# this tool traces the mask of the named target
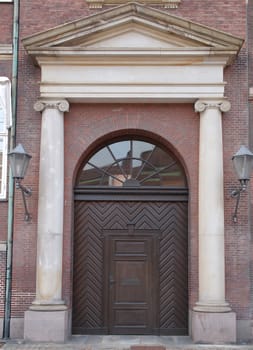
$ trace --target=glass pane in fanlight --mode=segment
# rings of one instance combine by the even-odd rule
[[[156,175],[157,169],[154,168],[147,163],[144,163],[144,165],[140,174],[138,177],[138,179],[140,182],[142,186],[160,186],[160,177],[157,173]]]
[[[99,186],[99,185],[106,186],[121,187],[126,183],[130,186],[155,186],[178,187],[186,187],[187,185],[183,169],[176,159],[169,153],[154,144],[138,140],[124,140],[106,146],[94,155],[84,167],[79,179],[80,179],[78,184],[86,186],[90,185]]]
[[[162,186],[171,187],[186,187],[186,180],[184,174],[180,168],[179,169],[178,165],[175,165],[174,167],[167,169],[166,169],[160,173],[161,181]]]
[[[165,167],[166,166],[173,162],[174,160],[169,154],[160,148],[158,147],[156,147],[149,160],[152,164],[154,166],[157,168]]]
[[[138,174],[141,169],[141,168],[143,164],[143,162],[141,160],[137,159],[133,159],[132,166],[132,177],[135,178]]]
[[[83,170],[80,175],[79,180],[79,185],[84,186],[96,186],[100,185],[101,173],[96,168],[92,167],[88,164],[87,165]]]
[[[155,145],[142,141],[137,140],[133,140],[133,157],[138,158],[147,159],[155,147]]]
[[[91,158],[89,161],[89,162],[99,168],[108,168],[114,161],[110,153],[107,148],[104,148],[99,151],[93,156]],[[87,163],[86,169],[90,167],[88,166],[92,167],[88,164]]]
[[[115,158],[118,159],[126,158],[129,156],[131,145],[130,147],[130,142],[129,140],[127,141],[122,141],[114,143],[110,145],[109,146]]]

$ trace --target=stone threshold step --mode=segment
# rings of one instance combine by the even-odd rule
[[[167,346],[159,345],[139,345],[115,344],[60,344],[38,343],[7,343],[1,348],[4,350],[67,350],[253,350],[253,345],[223,345],[191,344],[171,345]]]

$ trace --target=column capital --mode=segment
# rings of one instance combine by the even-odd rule
[[[34,107],[35,111],[40,112],[41,112],[48,108],[53,109],[57,109],[61,112],[68,112],[69,110],[69,102],[66,100],[45,100],[39,99],[39,100],[35,102]]]
[[[216,100],[209,100],[211,101],[205,100],[199,100],[197,101],[196,101],[194,106],[195,110],[195,112],[203,112],[207,109],[214,108],[214,109],[218,109],[222,112],[228,112],[231,108],[231,103],[227,100],[220,100],[222,101]]]

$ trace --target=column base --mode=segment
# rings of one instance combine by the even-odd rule
[[[24,325],[24,338],[26,341],[37,342],[55,342],[64,343],[69,336],[69,310],[57,311],[47,311],[29,310],[25,312]]]
[[[192,311],[192,338],[195,343],[223,344],[228,343],[226,344],[236,343],[236,314],[233,312],[224,312],[226,313],[216,312],[204,312]]]
[[[228,302],[215,301],[212,302],[205,302],[207,303],[201,302],[197,302],[193,308],[194,311],[198,312],[223,313],[227,312],[231,312],[232,310]]]
[[[48,304],[36,303],[34,302],[29,308],[29,310],[36,311],[63,311],[67,310],[67,306],[63,303]]]

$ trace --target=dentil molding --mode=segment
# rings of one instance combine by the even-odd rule
[[[103,8],[104,5],[112,5],[116,6],[117,5],[125,4],[129,1],[125,0],[86,0],[88,4],[89,8],[94,9],[99,9]],[[180,4],[181,0],[140,0],[137,2],[143,3],[149,5],[156,5],[161,6],[164,8],[178,8],[179,4]]]

